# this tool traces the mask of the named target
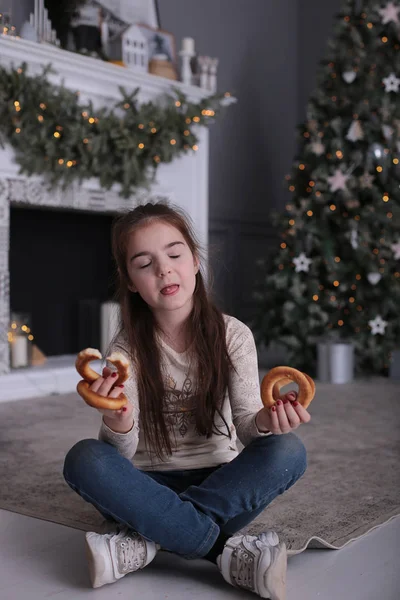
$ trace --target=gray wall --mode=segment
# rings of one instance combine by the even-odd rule
[[[240,101],[228,109],[225,116],[212,125],[210,133],[210,263],[215,276],[214,287],[222,309],[244,320],[250,319],[254,311],[251,296],[256,271],[255,261],[277,245],[268,219],[271,209],[282,207],[288,197],[283,178],[290,169],[296,146],[296,125],[304,116],[308,96],[314,87],[317,64],[322,57],[332,28],[333,17],[340,5],[340,0],[158,0],[162,28],[173,32],[179,49],[183,37],[194,37],[198,53],[219,57],[218,87],[220,91],[229,89]],[[9,0],[13,6],[14,20],[17,26],[27,17],[34,0]]]
[[[301,122],[305,117],[307,101],[310,94],[315,88],[318,63],[324,56],[326,52],[328,39],[332,36],[335,17],[338,13],[342,4],[341,0],[304,0],[301,2],[302,8],[298,14],[298,51],[299,67],[298,90],[298,117]]]

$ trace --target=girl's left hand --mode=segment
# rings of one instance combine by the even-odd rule
[[[288,433],[298,428],[301,423],[307,423],[311,420],[311,416],[303,406],[297,402],[297,392],[293,391],[287,394],[277,401],[273,407],[261,409],[257,415],[256,422],[258,429],[265,432],[269,431],[274,434],[279,435]]]

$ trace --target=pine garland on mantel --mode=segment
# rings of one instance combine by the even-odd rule
[[[18,68],[10,70],[0,66],[0,142],[3,146],[7,142],[14,148],[16,160],[22,174],[45,176],[51,186],[60,185],[65,188],[74,181],[98,177],[101,187],[109,190],[113,184],[121,185],[120,192],[123,197],[129,197],[137,187],[148,187],[154,177],[157,167],[161,163],[168,163],[181,154],[196,151],[198,139],[193,130],[197,125],[207,125],[215,119],[222,107],[236,101],[229,93],[208,97],[197,103],[189,102],[185,94],[175,87],[160,103],[146,102],[139,105],[137,100],[138,88],[129,94],[120,86],[121,100],[112,107],[95,110],[91,102],[84,105],[79,103],[79,93],[50,83],[46,77],[51,70],[51,65],[44,68],[41,74],[34,76],[27,75],[27,67],[25,63]]]

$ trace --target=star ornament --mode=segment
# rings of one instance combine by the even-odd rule
[[[393,2],[389,2],[386,6],[378,11],[382,18],[382,23],[387,24],[391,22],[399,23],[399,18],[400,6],[396,6]]]
[[[370,172],[365,171],[364,174],[359,177],[360,182],[362,189],[371,189],[373,185],[374,180],[374,176],[369,173]]]
[[[391,245],[391,248],[394,254],[394,258],[397,260],[400,260],[400,241],[399,241],[396,243]]]
[[[374,320],[370,320],[368,323],[372,330],[371,332],[373,336],[378,334],[383,335],[385,334],[385,328],[387,327],[388,323],[386,320],[385,322],[379,314]]]
[[[400,80],[395,74],[396,73],[391,73],[390,75],[382,80],[385,86],[385,92],[390,93],[390,92],[394,92],[398,93],[399,92]]]
[[[347,191],[347,182],[350,176],[345,174],[339,169],[337,169],[333,176],[327,178],[330,188],[330,192],[335,192],[340,190]]]
[[[311,264],[312,262],[313,261],[309,258],[303,253],[301,253],[298,257],[294,258],[293,261],[295,265],[295,271],[298,272],[305,271],[303,272],[308,272]]]

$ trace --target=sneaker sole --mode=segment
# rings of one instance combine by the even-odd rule
[[[99,559],[98,555],[96,559],[91,546],[86,535],[85,540],[85,549],[88,566],[89,570],[89,574],[92,587],[95,588],[101,587],[107,583],[111,583],[107,581],[104,581],[103,577],[105,570],[105,562],[103,558]],[[101,575],[99,575],[99,570],[101,570]]]

